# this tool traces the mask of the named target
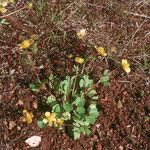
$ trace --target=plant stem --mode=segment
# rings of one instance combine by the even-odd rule
[[[17,13],[22,10],[27,8],[27,6],[23,7],[15,11],[5,15],[1,16],[0,15],[0,19],[3,18],[7,17],[16,13]]]
[[[74,84],[73,85],[72,96],[74,95],[76,84],[77,79],[78,75],[75,75]]]

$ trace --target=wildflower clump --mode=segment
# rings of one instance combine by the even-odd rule
[[[43,123],[46,124],[50,125],[48,126],[54,126],[52,125],[56,126],[54,127],[63,126],[64,121],[62,120],[64,119],[56,118],[56,113],[45,112],[45,118],[43,119]]]
[[[82,133],[87,136],[91,134],[91,129],[90,131],[91,126],[95,123],[97,118],[99,115],[99,111],[97,107],[96,101],[98,100],[98,95],[93,85],[93,81],[89,76],[84,74],[80,74],[77,67],[73,67],[75,68],[76,75],[72,76],[73,77],[68,76],[63,80],[58,80],[57,76],[54,76],[52,73],[49,78],[50,86],[50,90],[53,90],[53,94],[50,94],[47,99],[46,103],[49,107],[50,111],[46,112],[43,114],[38,122],[38,126],[41,128],[44,128],[48,126],[56,127],[60,129],[67,129],[69,135],[75,139],[75,140],[80,138],[81,133]]]
[[[86,29],[82,29],[78,31],[77,34],[77,35],[79,39],[83,39],[85,37],[86,33]]]
[[[76,57],[75,60],[76,62],[80,64],[84,63],[84,59],[80,57]]]
[[[99,55],[100,55],[104,57],[108,55],[107,54],[104,49],[103,47],[99,47],[97,48],[96,46],[96,49]]]
[[[121,64],[123,69],[126,73],[130,73],[131,69],[130,70],[130,65],[126,59],[122,59]]]
[[[32,122],[32,120],[34,117],[32,112],[28,112],[27,110],[23,110],[22,115],[23,113],[23,117],[21,117],[21,118],[23,122],[27,122],[27,124],[33,123]]]

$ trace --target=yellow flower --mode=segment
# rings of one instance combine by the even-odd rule
[[[27,5],[27,8],[32,9],[33,5],[32,1],[31,3],[30,1]]]
[[[1,3],[0,4],[1,6],[5,7],[9,4],[7,3],[9,2],[5,1]]]
[[[62,119],[57,119],[57,123],[61,126],[64,124],[64,120]]]
[[[125,71],[127,73],[129,73],[131,71],[130,66],[130,65],[126,59],[122,59],[121,63],[122,67]]]
[[[44,124],[47,124],[48,122],[49,121],[45,118],[42,120]]]
[[[0,2],[0,12],[3,14],[7,12],[7,9],[4,7],[7,7],[8,4],[11,3],[12,0],[2,0],[2,2]]]
[[[86,33],[86,29],[82,29],[78,31],[77,34],[77,35],[79,39],[83,39],[85,37]]]
[[[22,49],[25,49],[31,46],[31,45],[33,41],[30,39],[26,40],[25,40],[19,45],[20,47],[18,48]]]
[[[43,123],[47,124],[47,122],[49,126],[51,126],[55,123],[53,122],[56,122],[56,114],[54,113],[46,112],[45,115],[46,118],[43,119]]]
[[[34,33],[33,36],[32,34],[30,38],[23,41],[21,42],[23,43],[19,44],[19,48],[21,49],[25,49],[30,47],[33,43],[36,37],[36,35]]]
[[[103,47],[99,47],[97,48],[96,48],[99,55],[104,56],[104,57],[108,55],[107,54],[104,49]]]
[[[57,119],[54,123],[55,128],[56,127],[65,125],[64,124],[64,120],[62,119]]]
[[[111,47],[111,52],[116,52],[116,48],[115,47]]]
[[[23,112],[23,117],[21,117],[21,118],[23,122],[27,122],[27,124],[29,124],[33,121],[32,120],[34,117],[32,112],[28,112],[27,110],[23,110],[22,114]]]
[[[76,57],[75,60],[76,62],[81,64],[84,63],[84,59],[83,59],[80,57]]]
[[[72,54],[68,54],[67,56],[68,58],[72,58],[74,56]]]
[[[14,0],[6,0],[10,3],[14,3]]]
[[[0,12],[3,14],[7,12],[7,9],[4,7],[0,7]]]
[[[51,113],[50,115],[50,112],[45,112],[45,114],[46,118],[50,117]]]

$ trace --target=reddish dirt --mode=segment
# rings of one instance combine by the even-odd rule
[[[28,12],[25,20],[19,16],[21,23],[28,27],[26,19],[31,21],[34,26],[26,29],[37,34],[41,31],[46,31],[38,40],[39,51],[35,54],[29,51],[19,51],[16,46],[20,41],[20,35],[24,35],[28,36],[25,31],[22,31],[24,27],[7,25],[0,28],[0,113],[0,150],[22,150],[31,149],[24,141],[29,137],[34,135],[38,135],[42,137],[42,141],[39,147],[33,149],[38,150],[126,150],[149,150],[150,130],[149,122],[150,112],[150,72],[149,68],[144,68],[143,52],[147,53],[147,63],[150,63],[150,55],[149,51],[150,37],[150,20],[139,16],[120,14],[124,10],[149,15],[150,5],[146,3],[131,1],[130,2],[115,0],[112,7],[110,2],[101,0],[101,2],[88,0],[86,3],[86,10],[81,10],[87,15],[83,19],[83,24],[79,22],[82,17],[78,20],[77,16],[70,17],[66,21],[67,15],[64,20],[63,25],[56,29],[54,24],[50,24],[47,20],[41,27],[40,23],[46,18],[36,16],[34,9]],[[31,92],[28,85],[34,82],[37,78],[44,79],[52,72],[60,77],[63,77],[72,73],[73,64],[75,63],[73,59],[69,59],[66,55],[70,53],[79,56],[86,57],[90,55],[96,57],[96,61],[88,63],[90,74],[96,83],[106,68],[111,72],[110,87],[105,87],[97,84],[96,89],[99,95],[98,106],[101,112],[94,126],[91,129],[93,134],[88,137],[81,135],[80,139],[75,141],[69,137],[66,133],[53,128],[40,129],[36,123],[37,119],[34,119],[33,123],[29,125],[24,124],[20,119],[22,110],[26,108],[34,113],[35,118],[39,118],[44,106],[40,106],[44,96],[48,96],[47,90],[39,94]],[[95,45],[101,45],[107,48],[109,55],[113,57],[113,60],[107,58],[103,59],[99,58],[92,47],[94,42]],[[67,31],[67,37],[61,44],[62,38],[56,42],[51,39],[47,40],[49,28],[61,35],[63,31]],[[89,30],[86,41],[79,41],[75,36],[75,29],[83,26]],[[126,75],[118,63],[123,58],[128,59],[131,65],[131,73]],[[113,46],[116,47],[117,53],[111,53],[109,49]],[[53,7],[57,8],[62,1],[58,1]],[[13,120],[15,124],[12,128],[10,124]],[[17,103],[20,99],[23,103],[23,105]],[[33,106],[36,101],[38,108]],[[30,58],[34,63],[28,63]],[[68,1],[64,1],[64,5],[67,5]],[[17,3],[16,8],[22,4]],[[96,26],[94,31],[93,23]],[[78,23],[74,24],[75,20]],[[142,26],[138,28],[141,24]]]

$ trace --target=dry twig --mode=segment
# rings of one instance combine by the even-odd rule
[[[148,16],[144,14],[140,14],[126,11],[123,12],[128,15],[132,15],[146,19],[150,19],[150,16]]]

